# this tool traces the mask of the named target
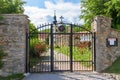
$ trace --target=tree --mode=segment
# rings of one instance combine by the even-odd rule
[[[23,4],[24,6],[25,2],[21,0],[0,0],[0,14],[4,14],[8,13],[11,14],[15,13],[16,14],[23,13],[24,11]]]
[[[29,31],[31,32],[36,29],[33,23],[29,23]]]
[[[37,38],[38,36],[38,29],[36,29],[35,25],[33,23],[29,23],[29,30],[31,34],[30,33],[31,38]]]
[[[82,11],[81,9],[82,14],[80,15],[80,19],[84,19],[85,23],[84,25],[87,27],[90,27],[92,21],[94,17],[98,15],[102,15],[107,16],[112,18],[112,27],[115,28],[120,29],[118,26],[120,25],[118,25],[120,22],[120,5],[119,7],[120,3],[120,0],[81,0],[81,7]]]
[[[120,29],[120,0],[111,0],[109,1],[104,4],[106,7],[105,11],[107,15],[111,17],[112,19],[112,27],[118,29]]]

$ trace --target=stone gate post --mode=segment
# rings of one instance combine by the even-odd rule
[[[26,29],[28,29],[28,27],[29,21],[27,16],[26,15],[18,14],[5,14],[1,16],[5,17],[4,18],[4,19],[0,21],[0,46],[2,46],[6,55],[3,60],[4,64],[2,69],[0,69],[0,75],[7,76],[5,75],[9,75],[15,73],[23,73],[25,72],[26,58]]]
[[[95,44],[96,58],[95,56],[96,62],[96,71],[100,72],[107,68],[107,67],[111,66],[114,61],[120,56],[120,31],[116,30],[111,28],[111,18],[110,18],[103,16],[96,16],[94,19],[93,23],[92,24],[92,31],[96,33],[95,40]]]

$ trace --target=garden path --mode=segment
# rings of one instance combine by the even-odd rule
[[[66,55],[62,53],[60,53],[56,51],[54,51],[54,68],[53,69],[57,71],[61,70],[60,71],[62,70],[63,71],[70,71],[70,58]],[[43,54],[43,59],[44,59],[42,63],[40,61],[36,66],[32,66],[34,67],[30,70],[33,72],[39,72],[40,70],[45,71],[51,71],[50,68],[51,70],[50,58],[51,60],[50,56],[51,58],[50,54],[50,50],[49,50],[47,51],[46,52],[44,56]],[[71,67],[73,67],[73,71],[74,71],[77,70],[75,71],[82,70],[92,70],[91,67],[86,67],[82,65],[78,62],[73,62],[73,66]],[[48,61],[49,62],[44,62],[44,61]]]

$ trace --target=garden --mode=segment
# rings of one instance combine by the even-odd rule
[[[92,57],[93,53],[92,55],[92,50],[88,48],[80,48],[76,46],[73,46],[72,49],[73,61],[83,62],[82,65],[88,67],[92,66],[92,64],[90,63],[85,63],[91,61],[92,61]],[[63,46],[61,47],[56,47],[55,50],[60,53],[62,53],[68,56],[70,56],[70,47],[68,46]],[[81,63],[80,62],[80,64],[81,64]]]

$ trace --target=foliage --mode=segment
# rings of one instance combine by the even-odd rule
[[[40,59],[41,54],[45,51],[46,51],[47,47],[47,45],[42,41],[41,41],[37,38],[34,38],[30,39],[30,67],[32,67],[38,63]]]
[[[39,59],[38,54],[35,52],[34,47],[35,41],[36,43],[39,42],[38,38],[31,38],[30,41],[30,54],[29,52],[30,56],[30,67],[32,67],[38,63]]]
[[[39,42],[38,38],[30,38],[30,56],[34,56],[32,57],[39,56],[37,54],[34,50],[34,44]]]
[[[92,60],[91,54],[92,56],[91,52],[92,53],[89,49],[85,48],[81,48],[75,47],[73,49],[73,55],[75,60],[85,61],[88,60]]]
[[[0,68],[2,68],[4,63],[3,64],[2,60],[5,55],[5,54],[2,48],[0,46]]]
[[[30,68],[37,64],[39,61],[40,60],[39,57],[36,57],[30,56]]]
[[[89,31],[91,29],[89,28],[85,28],[85,26],[84,25],[80,25],[78,26],[73,26],[73,32],[77,32],[84,31]]]
[[[29,31],[30,31],[30,67],[32,67],[38,63],[41,57],[40,56],[42,52],[46,51],[47,48],[46,42],[49,43],[49,38],[48,39],[46,38],[46,41],[44,42],[40,40],[39,40],[38,36],[39,32],[38,29],[34,26],[34,24],[31,23],[29,24]],[[43,31],[48,31],[48,29],[47,30],[43,30]],[[49,37],[49,36],[48,36]],[[40,54],[39,54],[40,53]]]
[[[45,42],[48,46],[49,44],[49,36],[51,35],[47,35],[46,40],[45,38]]]
[[[36,53],[37,51],[37,55],[38,53],[40,57],[42,55],[45,50],[46,52],[46,44],[42,42],[38,42],[40,43],[34,44],[34,49]]]
[[[21,80],[25,77],[24,76],[23,74],[14,74],[10,75],[6,77],[1,77],[0,75],[0,80]]]
[[[83,29],[82,28],[78,27],[73,27],[73,32],[79,32]]]
[[[37,38],[33,38],[31,39],[30,40],[30,56],[37,57],[35,56],[40,56],[38,54],[43,52],[46,51],[47,47],[46,43],[42,41]]]
[[[4,18],[0,13],[0,24],[3,24],[1,22]]]
[[[92,53],[89,49],[85,48],[83,48],[73,47],[73,59],[77,61],[87,61],[92,60]],[[70,50],[69,46],[63,46],[61,47],[57,47],[55,48],[56,50],[57,51],[64,54],[68,56],[70,56],[69,51],[70,51],[69,48]],[[83,63],[83,65],[88,66],[92,65],[91,64],[87,64]]]
[[[107,15],[111,17],[112,19],[112,27],[118,29],[120,29],[118,26],[119,25],[120,27],[120,0],[110,0],[108,1],[104,4],[106,7],[105,11]]]
[[[41,33],[45,32],[46,33],[50,33],[50,29],[44,29],[40,31]]]
[[[11,14],[16,13],[17,14],[25,12],[24,11],[23,4],[24,6],[25,2],[21,0],[0,0],[0,14],[4,14],[8,13]]]
[[[29,23],[29,31],[31,32],[38,33],[38,31],[33,23]]]
[[[89,28],[94,17],[98,15],[102,15],[107,16],[112,18],[112,27],[117,29],[119,28],[115,26],[118,25],[120,21],[120,5],[119,7],[120,3],[120,0],[81,0],[81,10],[82,14],[80,16],[81,19],[84,19],[85,23],[84,25],[88,28]]]
[[[102,72],[114,73],[120,73],[120,58],[119,56],[117,60],[114,61],[116,62],[113,62],[113,64],[105,70]]]
[[[4,19],[2,18],[4,17],[0,15],[0,20]]]
[[[16,13],[14,14],[18,14],[22,13],[23,15],[24,10],[23,5],[27,2],[25,2],[21,0],[0,0],[0,14],[12,14]],[[0,20],[4,18],[0,15]]]
[[[33,23],[29,23],[29,26],[30,38],[37,38],[38,36],[38,31]]]

